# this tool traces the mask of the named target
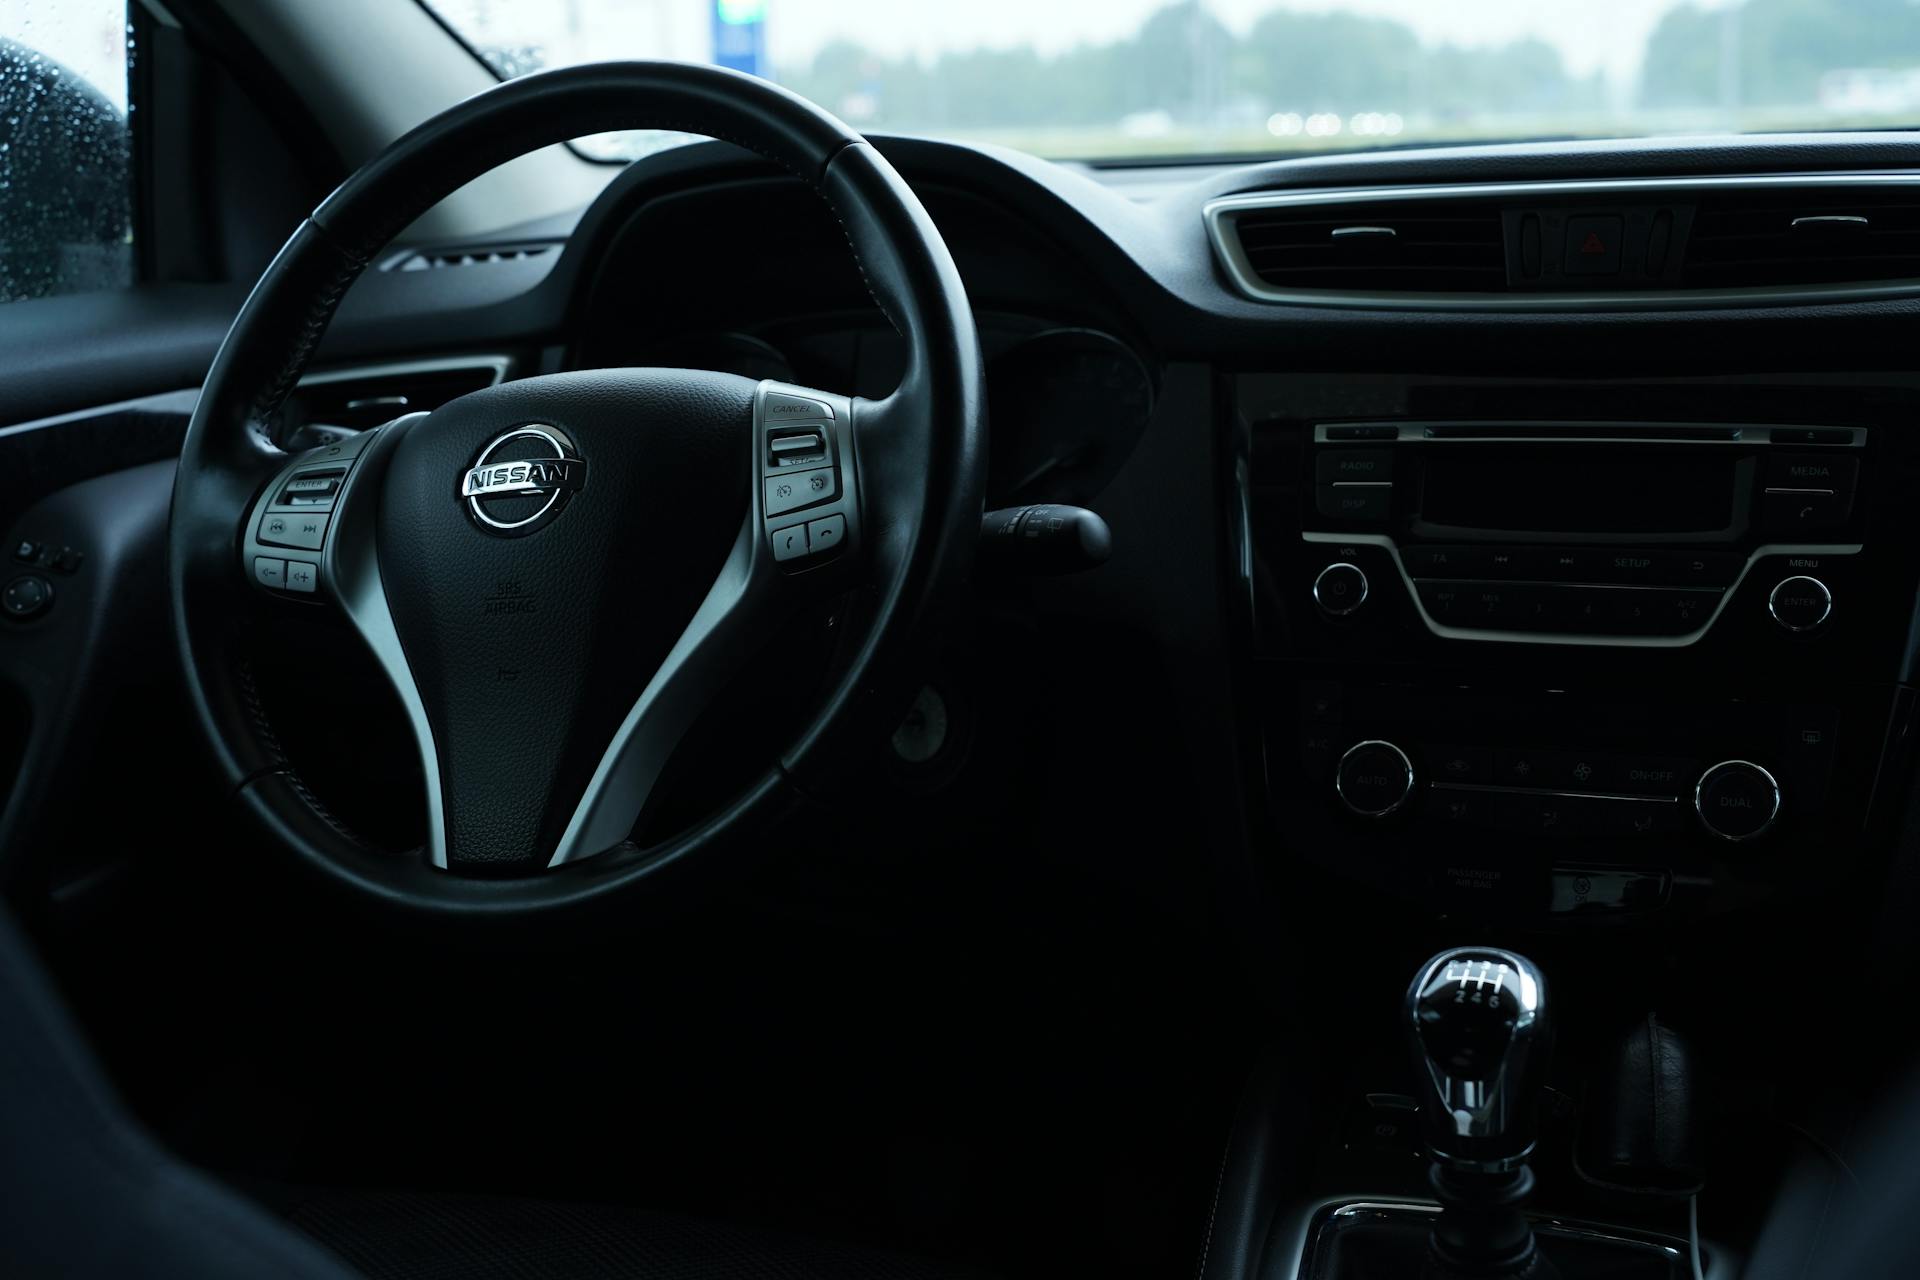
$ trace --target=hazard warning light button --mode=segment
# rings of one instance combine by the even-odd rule
[[[1567,218],[1563,273],[1570,276],[1616,275],[1621,271],[1622,216],[1576,216]]]

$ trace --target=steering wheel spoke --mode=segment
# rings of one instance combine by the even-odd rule
[[[551,867],[589,857],[625,840],[652,797],[661,773],[691,724],[761,647],[767,634],[798,609],[844,591],[862,576],[862,519],[852,400],[830,393],[769,381],[756,388],[750,446],[755,493],[728,557],[695,614],[616,731],[549,861]]]

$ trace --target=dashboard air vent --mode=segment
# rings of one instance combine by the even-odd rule
[[[383,270],[404,272],[440,269],[451,267],[518,262],[544,257],[559,247],[559,241],[539,241],[508,244],[456,246],[425,250],[409,250],[387,261]]]
[[[432,410],[461,395],[501,382],[511,364],[505,356],[475,355],[324,371],[302,378],[283,410],[288,427],[325,427],[353,432],[376,426],[407,413]]]
[[[1245,212],[1234,218],[1232,230],[1252,272],[1267,285],[1282,289],[1325,289],[1372,293],[1445,292],[1489,293],[1506,291],[1507,275],[1502,216],[1497,205],[1457,200],[1409,200],[1303,203]]]
[[[1920,279],[1920,187],[1825,187],[1811,185],[1717,191],[1700,195],[1683,265],[1683,283],[1687,288],[1735,288]]]

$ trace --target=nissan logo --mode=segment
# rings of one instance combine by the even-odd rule
[[[464,473],[459,494],[483,530],[511,537],[531,533],[553,521],[573,493],[584,487],[587,465],[560,429],[546,424],[529,424],[515,428],[492,441]]]

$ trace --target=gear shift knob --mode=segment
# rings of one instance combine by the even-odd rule
[[[1424,1139],[1439,1165],[1463,1172],[1497,1172],[1523,1167],[1535,1144],[1535,1099],[1551,1038],[1544,979],[1534,964],[1515,953],[1492,948],[1467,947],[1441,952],[1424,965],[1408,991],[1406,1012],[1410,1025]]]

